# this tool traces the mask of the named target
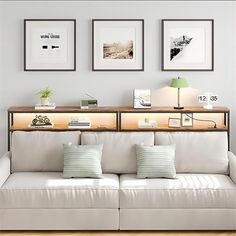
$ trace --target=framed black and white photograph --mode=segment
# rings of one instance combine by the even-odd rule
[[[133,104],[134,108],[151,108],[151,90],[149,89],[134,89],[133,94]]]
[[[92,19],[92,71],[144,71],[144,19]]]
[[[163,19],[162,22],[162,71],[214,71],[214,20],[210,19]]]
[[[168,121],[168,127],[171,128],[180,128],[181,126],[181,119],[177,118],[169,118]]]
[[[24,19],[24,71],[75,71],[76,69],[76,20],[72,19]]]
[[[184,127],[193,127],[193,113],[181,113],[181,126]]]

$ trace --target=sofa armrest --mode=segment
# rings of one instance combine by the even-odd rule
[[[10,174],[10,152],[7,152],[7,153],[3,155],[0,159],[0,188],[9,176]]]
[[[228,152],[229,161],[229,165],[230,177],[234,182],[236,185],[236,157],[232,152]]]

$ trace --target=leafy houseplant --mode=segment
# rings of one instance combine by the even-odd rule
[[[49,105],[50,103],[49,99],[50,101],[50,99],[53,95],[52,89],[51,91],[49,88],[47,88],[45,89],[40,90],[37,94],[40,96],[42,106],[43,105]]]

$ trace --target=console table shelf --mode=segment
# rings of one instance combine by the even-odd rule
[[[68,126],[66,125],[56,124],[51,128],[34,128],[23,125],[11,126],[10,131],[44,131],[71,131],[82,130],[82,128],[68,128]],[[83,131],[116,131],[116,127],[105,127],[93,126],[90,128],[83,128]]]
[[[167,132],[175,131],[173,132],[180,131],[202,131],[200,132],[209,131],[228,131],[228,130],[224,125],[218,126],[217,127],[217,128],[212,127],[200,126],[189,127],[171,128],[167,126],[169,125],[160,125],[156,128],[140,128],[136,125],[131,126],[122,128],[122,131],[157,131],[169,131]]]
[[[50,110],[37,110],[32,106],[17,106],[8,108],[8,149],[10,149],[10,145],[11,133],[15,131],[34,131],[38,130],[45,131],[73,131],[77,130],[86,131],[118,131],[122,132],[135,131],[168,131],[172,132],[181,131],[226,131],[229,138],[230,117],[229,119],[230,112],[227,107],[215,107],[210,110],[199,107],[185,107],[185,109],[179,110],[175,109],[172,107],[153,107],[150,109],[136,109],[126,106],[121,106],[101,107],[89,109],[82,109],[78,106],[58,106],[54,109]],[[185,114],[190,112],[193,116],[193,127],[184,127],[174,128],[168,127],[168,118],[181,118],[181,114]],[[47,116],[54,125],[52,128],[36,128],[28,126],[36,115],[42,115]],[[91,121],[91,128],[68,128],[68,123],[73,117],[78,118],[89,118]],[[146,119],[149,120],[155,120],[158,124],[156,128],[138,128],[138,121]],[[211,122],[202,122],[196,120],[209,120],[213,121],[217,124],[215,129]]]

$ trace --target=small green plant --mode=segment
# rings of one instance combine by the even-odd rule
[[[53,91],[48,88],[40,90],[37,94],[41,97],[39,98],[48,98],[48,99],[52,97],[53,95]]]

